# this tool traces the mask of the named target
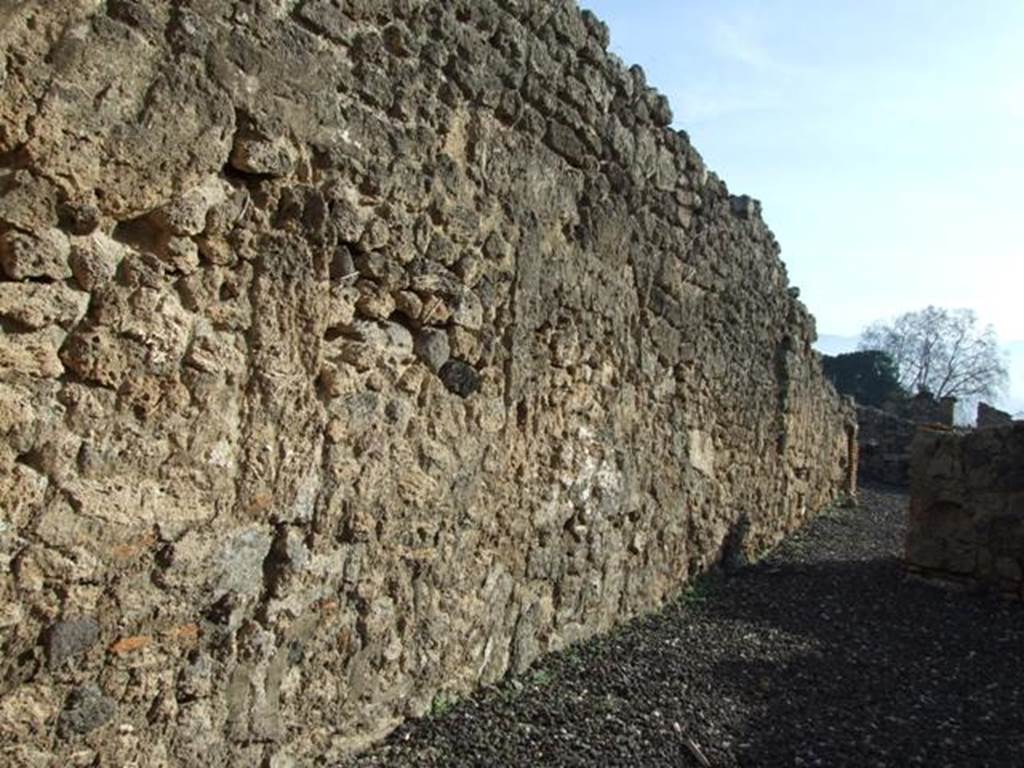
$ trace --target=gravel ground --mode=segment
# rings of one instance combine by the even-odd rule
[[[902,543],[906,496],[887,489],[864,488],[859,508],[826,512],[759,563],[728,576],[709,576],[658,614],[632,622],[611,634],[542,659],[530,670],[421,720],[406,723],[384,743],[351,761],[350,766],[697,766],[701,763],[685,742],[691,738],[710,766],[858,766],[1024,767],[1024,606],[992,596],[950,591],[905,576],[896,558]]]

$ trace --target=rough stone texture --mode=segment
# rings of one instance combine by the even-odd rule
[[[985,585],[1016,597],[1024,597],[1024,422],[961,434],[922,428],[913,442],[911,477],[911,505],[906,544],[906,563],[913,570],[944,579]]]
[[[66,739],[89,733],[112,719],[116,712],[116,702],[104,694],[94,685],[74,689],[70,694],[58,719],[58,733],[60,737]]]
[[[45,644],[47,658],[51,667],[59,667],[64,661],[77,655],[91,647],[99,641],[100,627],[96,620],[90,617],[80,617],[57,622],[48,631]]]
[[[921,425],[953,426],[956,400],[952,398],[937,399],[926,393],[921,393],[914,397],[906,400],[888,402],[882,409],[857,404],[858,439],[859,443],[857,467],[858,476],[864,479],[906,487],[910,482],[911,446],[915,435]]]
[[[852,414],[821,379],[811,318],[790,291],[777,245],[753,200],[731,197],[671,122],[667,102],[605,51],[608,30],[569,2],[288,1],[26,0],[0,10],[0,289],[0,756],[6,765],[282,765],[334,759],[428,708],[435,694],[465,691],[661,603],[727,551],[730,562],[768,547],[852,485]],[[49,627],[85,616],[96,617],[98,643],[73,643],[74,663],[50,666]],[[416,341],[427,331],[446,335],[426,356]]]

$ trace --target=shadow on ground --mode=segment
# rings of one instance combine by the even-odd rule
[[[727,577],[709,577],[657,615],[635,621],[608,635],[546,658],[525,674],[489,688],[440,715],[405,724],[382,746],[356,759],[350,765],[540,766],[688,766],[700,764],[683,740],[690,736],[713,766],[944,766],[1021,768],[1024,764],[1024,606],[994,597],[953,592],[906,578],[898,562],[905,497],[891,491],[867,489],[861,508],[821,517],[759,564]]]
[[[714,624],[747,624],[761,632],[781,632],[796,639],[793,655],[741,653],[719,660],[711,673],[743,696],[747,712],[737,757],[742,765],[901,765],[1024,766],[1024,608],[998,597],[954,592],[906,578],[895,558],[789,564],[756,568],[722,587],[720,599],[709,600],[704,611]],[[787,596],[786,603],[764,598],[766,590]]]

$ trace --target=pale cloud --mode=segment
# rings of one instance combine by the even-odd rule
[[[707,19],[707,44],[711,52],[726,61],[743,66],[762,76],[790,79],[814,78],[816,74],[814,69],[796,65],[794,58],[794,50],[774,47],[764,34],[774,29],[776,25],[762,12],[749,8],[716,14]]]
[[[756,69],[775,69],[777,65],[768,48],[760,38],[758,30],[761,26],[755,14],[749,13],[736,13],[714,19],[711,24],[710,44],[713,50],[722,57]]]

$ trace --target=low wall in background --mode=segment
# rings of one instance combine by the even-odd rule
[[[859,455],[858,460],[858,474],[862,479],[896,485],[907,485],[909,478],[910,453],[909,449],[918,425],[912,421],[877,408],[857,405]]]
[[[882,408],[861,405],[857,406],[859,456],[858,461],[858,474],[861,479],[901,486],[909,485],[911,444],[920,424],[953,427],[956,400],[952,398],[937,399],[926,393],[920,393],[914,397],[885,403]]]
[[[992,406],[984,402],[979,402],[977,408],[976,426],[980,429],[1009,425],[1014,421],[1013,417],[1008,413]]]

